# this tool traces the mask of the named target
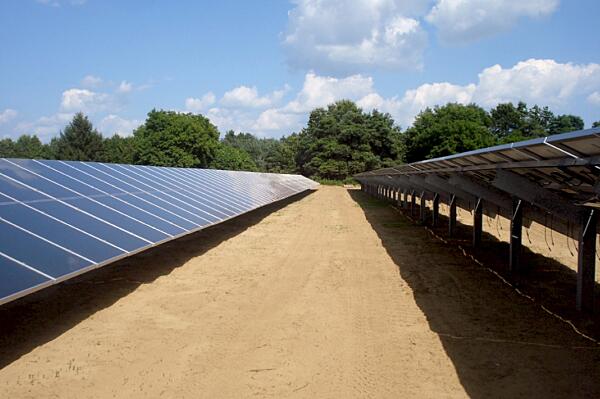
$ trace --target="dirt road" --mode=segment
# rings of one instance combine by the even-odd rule
[[[600,397],[600,347],[580,337],[564,324],[521,297],[491,274],[417,227],[388,206],[366,197],[361,192],[323,186],[317,192],[278,206],[273,206],[129,259],[68,284],[53,288],[0,309],[0,398],[155,398],[179,398],[296,397],[300,398],[503,397]]]

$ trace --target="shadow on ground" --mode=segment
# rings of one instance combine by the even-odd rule
[[[600,346],[576,333],[569,325],[543,310],[543,306],[572,319],[578,327],[590,335],[600,338],[593,318],[576,314],[574,309],[574,273],[568,268],[553,260],[525,250],[523,261],[527,268],[523,276],[516,282],[520,290],[535,298],[534,302],[518,293],[490,271],[467,258],[457,246],[467,247],[470,240],[470,229],[465,225],[458,226],[457,238],[445,243],[387,203],[370,197],[358,190],[348,190],[349,195],[360,207],[388,253],[398,267],[401,278],[409,284],[417,304],[427,318],[431,330],[437,334],[467,393],[474,398],[500,397],[504,398],[523,397],[557,398],[572,397],[600,397]],[[484,234],[482,247],[473,255],[501,275],[506,273],[507,245],[488,234]],[[444,227],[439,227],[436,232],[443,237],[447,236]],[[447,226],[443,218],[440,225]]]
[[[0,307],[0,368],[4,367],[35,348],[52,340],[95,313],[110,306],[123,297],[134,291],[141,285],[151,283],[160,277],[169,274],[192,258],[199,256],[256,224],[272,213],[285,207],[291,203],[309,195],[311,191],[302,193],[184,237],[164,244],[146,251],[25,297]],[[167,259],[166,263],[153,260],[160,252],[160,259]]]

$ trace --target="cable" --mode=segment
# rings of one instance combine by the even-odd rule
[[[571,230],[570,225],[570,221],[567,221],[567,232],[566,237],[567,247],[571,255],[571,256],[575,256],[575,255],[571,249],[570,246],[570,242],[569,242]]]
[[[531,226],[531,221],[529,221],[529,225],[530,227],[526,227],[525,229],[528,240],[531,245],[532,243],[532,241],[530,237],[529,231],[531,227]],[[525,220],[530,220],[525,218],[524,218]]]
[[[519,295],[527,299],[540,307],[543,311],[559,320],[560,321],[570,326],[574,332],[583,338],[599,346],[600,346],[600,341],[597,340],[587,335],[578,329],[571,320],[564,318],[558,314],[550,310],[545,306],[537,301],[531,296],[526,294],[503,277],[499,273],[487,266],[482,262],[478,260],[472,255],[468,253],[460,244],[457,244],[458,250],[459,248],[464,256],[479,265],[494,275],[505,284],[512,289]],[[426,226],[423,226],[433,237],[446,244],[449,244],[449,242]],[[414,223],[417,222],[413,218],[392,206],[393,209],[403,215]]]
[[[551,217],[550,222],[550,233],[552,246],[556,245],[555,244],[553,236],[553,214],[550,214]]]
[[[548,242],[547,237],[547,232],[548,226],[547,219],[548,213],[545,214],[544,227],[544,238],[547,246],[549,250],[549,252],[552,252],[552,248]]]

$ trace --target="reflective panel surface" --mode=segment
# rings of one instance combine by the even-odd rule
[[[167,241],[223,221],[268,204],[317,187],[317,183],[298,175],[291,175],[113,164],[0,158],[0,304],[94,268]]]

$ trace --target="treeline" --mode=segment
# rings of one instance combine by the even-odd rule
[[[218,130],[205,116],[159,110],[150,111],[146,120],[130,137],[113,136],[105,139],[84,114],[78,113],[59,135],[45,145],[34,135],[23,135],[16,140],[8,139],[0,140],[0,157],[73,160],[184,167],[210,168],[285,173],[300,173],[318,179],[342,181],[362,171],[462,152],[484,147],[581,129],[585,127],[582,118],[572,115],[555,115],[546,107],[529,107],[524,103],[503,103],[488,111],[474,104],[466,105],[451,103],[444,106],[426,109],[417,116],[412,126],[403,132],[390,115],[379,111],[365,112],[351,101],[343,100],[311,112],[307,125],[301,131],[279,139],[257,137],[251,134],[229,131],[221,138]],[[600,121],[594,123],[592,127],[600,127]]]

